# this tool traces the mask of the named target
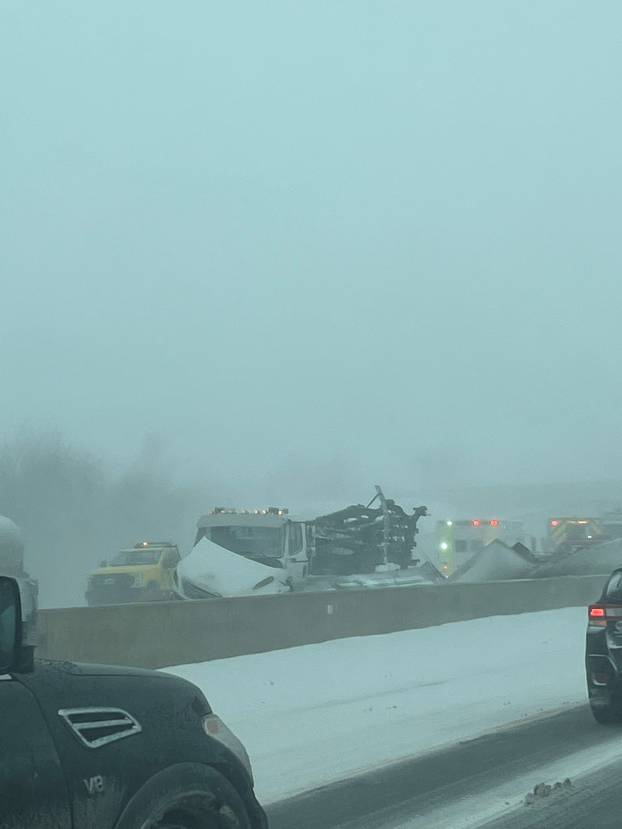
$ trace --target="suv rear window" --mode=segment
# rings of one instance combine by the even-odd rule
[[[606,598],[609,600],[622,603],[622,571],[613,574],[606,586]]]

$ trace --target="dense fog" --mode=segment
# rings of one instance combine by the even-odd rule
[[[0,446],[0,513],[11,517],[21,528],[26,546],[25,568],[39,580],[42,606],[58,606],[83,603],[87,575],[102,559],[107,559],[118,550],[145,538],[190,544],[201,497],[199,489],[180,486],[171,481],[155,447],[148,442],[123,469],[112,471],[104,462],[84,449],[73,446],[56,433],[26,433],[6,439]]]
[[[438,506],[435,514],[524,511],[544,515],[559,508],[552,489],[527,499],[536,486],[620,478],[618,353],[621,282],[619,151],[620,6],[606,1],[601,15],[580,3],[398,2],[388,10],[375,2],[226,4],[108,3],[92,8],[77,0],[41,4],[4,3],[0,42],[5,120],[0,136],[4,164],[0,232],[2,291],[0,436],[4,438],[0,510],[25,527],[29,563],[44,577],[41,596],[52,603],[81,595],[85,572],[99,559],[139,537],[163,535],[187,546],[197,514],[213,503],[284,504],[314,511],[369,499],[377,482],[395,497]],[[611,491],[563,500],[584,511],[597,501],[621,502]],[[524,488],[515,499],[499,497],[499,485]]]
[[[593,480],[615,477],[620,467],[618,357],[621,248],[618,243],[620,150],[620,5],[604,1],[599,15],[582,3],[457,2],[340,2],[231,4],[109,3],[91,7],[78,0],[38,4],[6,3],[0,38],[0,75],[6,80],[0,145],[4,161],[0,234],[3,286],[1,432],[24,423],[55,429],[125,467],[147,433],[165,436],[187,477],[245,482],[250,478],[304,477],[314,498],[325,483],[311,471],[332,465],[336,476],[388,481],[417,490],[436,482],[476,483]]]

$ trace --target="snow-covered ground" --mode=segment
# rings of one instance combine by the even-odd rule
[[[354,638],[167,669],[200,685],[213,707],[245,743],[253,762],[258,794],[265,803],[386,763],[469,738],[503,725],[586,700],[583,658],[586,611],[582,607],[559,610],[480,619],[391,634]]]

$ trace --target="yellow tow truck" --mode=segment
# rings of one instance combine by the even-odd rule
[[[157,542],[141,541],[131,548],[123,549],[109,562],[102,562],[101,566],[90,575],[86,593],[86,601],[89,606],[174,599],[173,582],[173,574],[181,558],[177,545],[167,542]]]

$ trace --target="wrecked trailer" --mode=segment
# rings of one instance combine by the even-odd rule
[[[392,499],[387,499],[378,485],[375,497],[365,506],[359,504],[316,518],[314,524],[315,551],[311,561],[310,572],[314,575],[350,575],[405,569],[418,562],[412,555],[416,546],[417,525],[419,520],[428,514],[427,506],[415,507],[410,515]],[[379,507],[371,506],[378,500]]]

